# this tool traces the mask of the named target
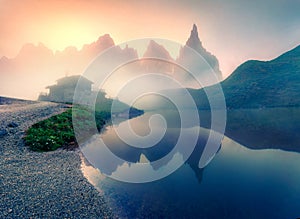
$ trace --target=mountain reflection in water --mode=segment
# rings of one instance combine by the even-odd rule
[[[223,139],[222,146],[210,164],[203,169],[198,168],[199,160],[207,140],[209,129],[198,128],[200,136],[193,152],[184,165],[167,177],[151,183],[135,184],[120,182],[104,176],[113,174],[125,166],[125,162],[112,165],[108,163],[105,169],[97,169],[97,164],[93,163],[94,168],[86,166],[84,173],[90,181],[106,195],[115,213],[119,216],[125,218],[177,217],[195,218],[299,218],[300,200],[300,154],[278,150],[253,150],[245,147],[254,148],[258,145],[257,149],[270,148],[283,148],[289,146],[288,150],[295,148],[299,141],[297,135],[293,136],[290,132],[295,131],[299,123],[296,124],[298,117],[297,109],[267,109],[263,114],[257,111],[260,115],[264,115],[265,119],[255,114],[255,110],[234,111],[228,112],[228,120],[226,134],[240,142],[244,141],[245,145],[241,145],[227,137]],[[168,124],[168,129],[165,136],[158,145],[147,149],[133,148],[116,139],[114,131],[109,127],[100,136],[107,144],[112,152],[126,160],[139,163],[141,156],[148,160],[153,161],[167,154],[172,148],[178,137],[180,124],[176,112],[163,112]],[[151,112],[131,120],[132,127],[139,134],[149,133],[148,120]],[[82,149],[85,154],[97,154],[97,150],[90,142]],[[207,127],[209,118],[205,112],[200,112],[201,124]],[[268,135],[282,131],[281,135],[273,137]],[[249,131],[249,136],[242,138],[247,131]],[[191,126],[186,128],[197,127],[190,121]],[[279,137],[278,144],[274,144]],[[177,154],[179,159],[181,150]],[[150,166],[154,169],[160,167]],[[256,136],[260,132],[262,136]],[[292,137],[290,143],[288,137]]]

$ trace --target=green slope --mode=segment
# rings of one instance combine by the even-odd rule
[[[300,106],[300,45],[294,49],[286,53],[271,61],[258,61],[252,60],[246,62],[240,66],[225,80],[221,84],[225,97],[227,107],[232,109],[247,108],[281,107]],[[199,90],[189,90],[196,101],[198,108],[207,108],[209,107],[206,96],[202,88]],[[216,90],[215,86],[205,88],[212,91]],[[218,93],[216,91],[212,98],[217,98]]]

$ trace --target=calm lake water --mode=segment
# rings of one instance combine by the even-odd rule
[[[200,134],[197,144],[192,154],[185,164],[169,176],[154,182],[138,184],[121,182],[106,176],[116,174],[122,166],[126,166],[126,162],[103,165],[97,162],[97,157],[101,150],[92,140],[81,149],[92,165],[83,165],[83,172],[90,182],[104,194],[116,215],[123,218],[237,218],[281,218],[300,218],[300,154],[295,152],[289,152],[276,149],[263,149],[257,150],[249,149],[225,136],[222,142],[222,146],[212,161],[203,170],[198,167],[199,160],[208,136],[208,129],[200,128],[190,120],[190,126],[182,128],[187,130],[197,128]],[[180,132],[180,121],[176,112],[163,112],[168,126],[166,134],[158,144],[150,148],[134,148],[122,142],[117,136],[114,130],[115,127],[121,131],[127,127],[121,122],[114,127],[110,126],[98,136],[93,138],[101,138],[108,146],[111,151],[123,159],[134,163],[141,162],[154,161],[168,154],[177,140]],[[130,120],[133,129],[140,135],[146,135],[150,130],[148,126],[149,117],[156,112],[148,112],[141,116]],[[160,122],[153,126],[161,126]]]

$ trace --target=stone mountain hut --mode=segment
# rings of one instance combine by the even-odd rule
[[[80,87],[77,87],[77,93],[78,91],[81,96],[90,96],[92,93],[92,86],[93,82],[92,82],[86,78],[79,75],[76,75],[72,76],[68,76],[57,80],[57,84],[49,86],[45,87],[50,90],[48,94],[40,94],[39,99],[39,100],[46,101],[58,102],[71,103],[73,102],[73,98],[77,84],[78,81],[81,80]]]

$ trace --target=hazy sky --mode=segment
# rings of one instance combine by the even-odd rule
[[[146,37],[153,37],[164,38],[182,43],[187,40],[193,23],[198,24],[199,34],[205,48],[212,53],[216,55],[220,62],[221,69],[225,75],[230,74],[233,69],[247,59],[269,59],[300,44],[300,0],[196,0],[182,1],[154,0],[150,1],[142,0],[120,1],[114,0],[17,0],[0,0],[0,56],[14,57],[18,52],[24,43],[36,43],[41,42],[53,50],[61,50],[68,46],[73,45],[80,49],[83,44],[95,41],[101,35],[109,33],[117,44],[129,40]]]

